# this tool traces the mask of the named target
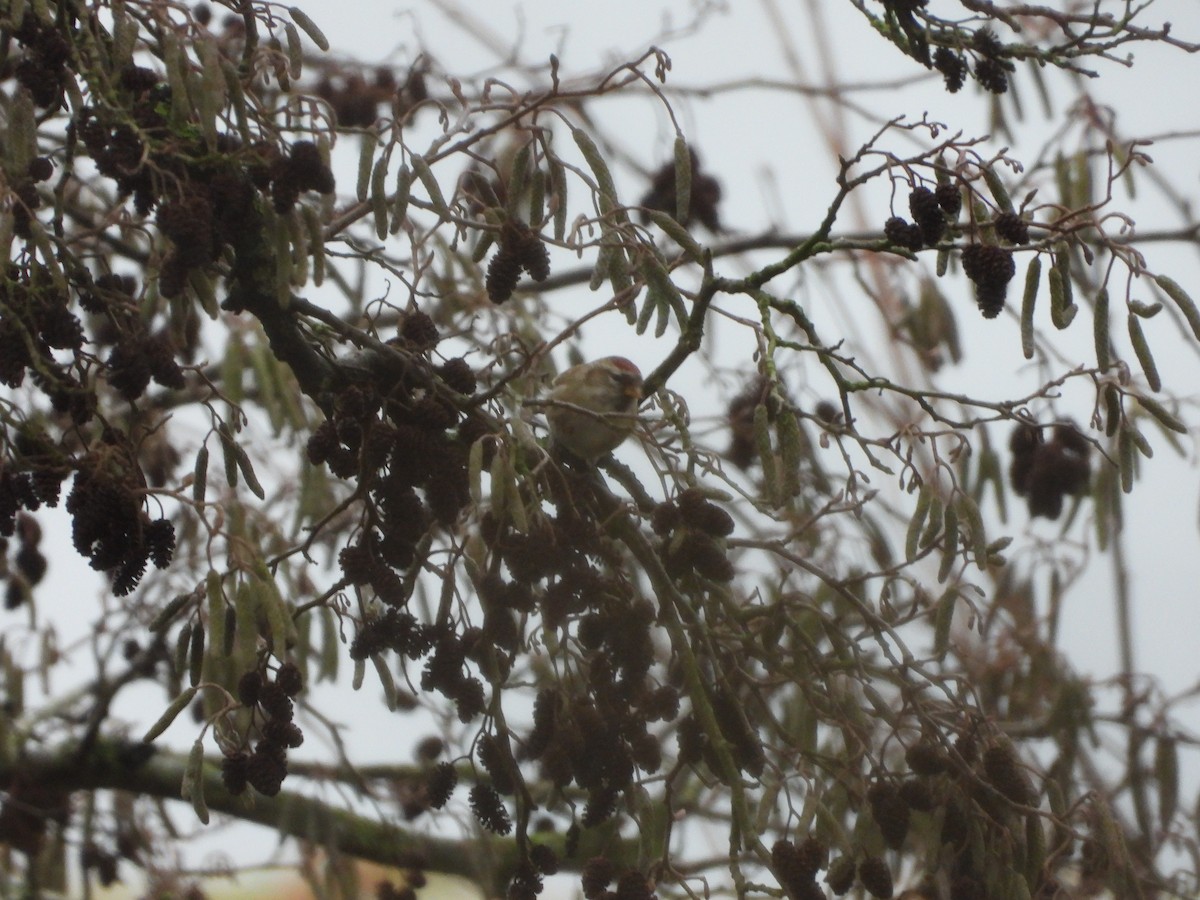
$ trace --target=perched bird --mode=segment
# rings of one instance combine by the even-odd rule
[[[558,446],[586,463],[592,464],[621,444],[631,432],[636,422],[637,407],[642,395],[643,378],[637,366],[627,359],[619,356],[611,356],[569,368],[556,378],[547,397],[550,403],[547,413],[552,440]]]

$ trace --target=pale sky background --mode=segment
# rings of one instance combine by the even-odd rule
[[[399,3],[383,0],[295,0],[324,30],[336,55],[406,69],[422,44],[441,67],[465,78],[495,67],[494,47],[515,48],[516,59],[534,66],[557,53],[566,79],[641,55],[653,39],[674,61],[667,86],[700,88],[741,79],[792,80],[789,64],[799,66],[811,84],[820,85],[828,70],[849,83],[886,83],[916,75],[917,66],[876,35],[847,0],[747,0],[711,5],[713,19],[697,32],[664,37],[664,24],[685,25],[700,4],[641,0],[496,2]],[[672,101],[686,135],[723,186],[722,219],[733,232],[754,233],[772,220],[791,233],[814,228],[833,193],[830,179],[836,162],[805,97],[778,90],[744,90],[715,98]],[[1134,592],[1138,666],[1160,678],[1168,694],[1196,685],[1200,613],[1194,587],[1200,579],[1200,485],[1191,441],[1185,441],[1188,459],[1180,461],[1156,432],[1146,429],[1157,454],[1126,504],[1129,561]],[[1129,136],[1196,131],[1200,126],[1195,90],[1200,81],[1200,58],[1145,45],[1133,47],[1138,64],[1131,70],[1106,62],[1092,92],[1117,110],[1119,132]],[[953,373],[954,389],[990,397],[1017,396],[1036,376],[1021,355],[1016,318],[1008,315],[986,324],[972,311],[964,281],[960,319],[967,362]],[[1096,555],[1084,586],[1070,595],[1062,625],[1062,646],[1076,669],[1103,679],[1118,670],[1109,559]],[[988,133],[988,101],[972,85],[952,96],[933,80],[862,103],[885,116],[922,113],[970,136]],[[674,133],[660,105],[644,97],[632,100],[601,100],[588,108],[619,138],[619,147],[649,170],[669,160]],[[370,673],[360,696],[337,695],[337,714],[364,724],[355,733],[356,757],[364,761],[409,761],[411,743],[422,736],[410,717],[385,717]],[[1191,395],[1200,361],[1195,348],[1177,340],[1166,314],[1146,325],[1167,388]],[[1200,166],[1192,143],[1164,141],[1149,149],[1159,175],[1184,195],[1200,197]],[[1015,79],[1026,113],[1012,156],[1032,161],[1041,142],[1026,135],[1053,132],[1067,112],[1060,101],[1053,121],[1045,122],[1031,82],[1022,70]],[[38,594],[45,618],[58,617],[69,607],[86,608],[74,567],[56,565]],[[1149,268],[1170,274],[1185,285],[1200,285],[1200,256],[1195,249],[1163,244],[1148,248]],[[1136,202],[1119,193],[1114,207],[1132,211],[1142,231],[1178,225],[1143,179]],[[1200,41],[1200,16],[1194,0],[1158,0],[1147,23],[1172,20],[1181,38]],[[1055,337],[1069,359],[1092,363],[1091,315],[1084,309],[1072,329]],[[162,711],[161,695],[145,692],[145,708],[121,707],[137,734]],[[665,347],[644,339],[621,349],[648,370],[662,357]],[[881,227],[887,197],[866,205],[863,221],[847,218],[839,231]],[[617,170],[617,186],[626,202],[636,202],[646,183],[628,170]],[[847,115],[844,119],[851,153],[878,123]],[[183,747],[194,738],[194,725],[184,716],[167,734]],[[1086,424],[1090,400],[1067,398],[1059,408]],[[1027,518],[1017,499],[1005,531],[1025,535]],[[744,346],[718,343],[713,346],[733,367]],[[456,16],[478,17],[482,29],[473,36],[453,22]],[[1054,524],[1038,521],[1028,531],[1044,538],[1056,534]],[[680,380],[672,388],[702,396],[706,385]],[[66,625],[86,631],[95,620],[78,614]],[[353,171],[338,177],[342,193],[353,191]],[[790,64],[780,34],[786,34],[798,52]],[[736,261],[724,259],[717,269],[730,275],[739,271]],[[204,842],[230,851],[234,844],[225,836]],[[961,9],[949,0],[934,0],[932,8]],[[819,32],[809,22],[814,13],[827,18]],[[1050,329],[1044,296],[1039,323]],[[637,452],[632,442],[619,452],[627,460]],[[988,145],[994,152],[1007,144],[998,137]],[[853,305],[849,295],[829,301]],[[67,541],[64,557],[76,558]],[[589,338],[604,343],[599,329]]]
[[[601,3],[539,2],[484,4],[453,0],[422,4],[359,0],[350,16],[337,0],[310,0],[303,5],[328,35],[333,51],[404,67],[417,47],[416,35],[440,65],[456,73],[489,72],[499,61],[491,48],[515,49],[515,59],[536,66],[557,53],[565,78],[635,57],[654,39],[673,59],[667,87],[697,88],[741,80],[788,81],[797,63],[811,85],[822,86],[827,71],[854,85],[912,78],[917,66],[875,35],[849,2],[765,0],[710,4],[629,0]],[[724,189],[721,217],[732,232],[754,233],[773,220],[784,230],[803,233],[816,225],[833,193],[829,182],[836,163],[803,97],[781,91],[743,90],[712,99],[672,100],[682,127]],[[1126,503],[1129,559],[1137,608],[1137,662],[1175,692],[1198,682],[1193,645],[1200,636],[1200,607],[1191,590],[1200,578],[1200,476],[1178,458],[1151,427],[1145,430],[1157,453]],[[1194,132],[1200,127],[1194,87],[1200,80],[1200,57],[1146,44],[1133,46],[1134,67],[1088,60],[1103,76],[1089,84],[1094,97],[1116,110],[1118,132],[1129,137]],[[1020,394],[1014,387],[1037,377],[1021,355],[1016,317],[983,323],[963,295],[959,320],[967,359],[948,382],[965,393],[998,398]],[[1103,677],[1117,669],[1109,558],[1096,557],[1085,589],[1072,594],[1063,619],[1063,645],[1077,669]],[[927,114],[953,131],[980,136],[989,133],[988,100],[971,85],[952,96],[934,80],[860,102],[882,116]],[[588,108],[617,135],[618,146],[649,170],[669,160],[674,132],[657,103],[641,100],[600,100]],[[1191,396],[1199,361],[1195,345],[1172,340],[1174,329],[1164,313],[1146,325],[1166,386],[1185,396]],[[1028,75],[1020,70],[1013,79],[1026,111],[1011,156],[1030,163],[1066,117],[1066,100],[1057,100],[1052,120],[1045,119]],[[1148,148],[1156,174],[1184,195],[1200,196],[1200,171],[1192,144],[1167,140]],[[1150,271],[1170,273],[1184,284],[1200,284],[1200,256],[1195,247],[1157,244],[1146,247]],[[1143,178],[1135,201],[1118,192],[1113,208],[1132,212],[1140,230],[1166,229],[1180,224]],[[1172,22],[1180,38],[1200,40],[1200,15],[1191,0],[1158,0],[1144,25]],[[1070,360],[1092,363],[1091,317],[1085,311],[1070,330],[1053,336]],[[621,332],[622,350],[645,368],[659,361],[665,348]],[[632,172],[617,170],[617,186],[626,202],[636,202],[646,184]],[[876,121],[844,116],[851,151],[877,127]],[[849,206],[842,230],[879,227],[884,212],[878,204],[866,204],[867,218],[856,222]],[[696,32],[660,37],[687,24],[701,5],[714,17]],[[1083,425],[1090,414],[1090,397],[1059,406]],[[1005,530],[1021,534],[1027,521],[1018,497]],[[1020,257],[1009,306],[1018,305],[1025,260]],[[1055,534],[1056,524],[1038,521],[1030,529],[1043,538]],[[1113,334],[1123,331],[1123,309],[1114,301]],[[809,23],[813,14],[825,17],[824,41]],[[477,20],[473,35],[453,24],[456,18]],[[935,0],[930,9],[962,10],[958,3]],[[1050,332],[1047,308],[1040,306],[1038,326]],[[738,272],[735,261],[719,260],[718,271]],[[994,152],[1010,143],[998,137],[984,145]],[[790,63],[780,32],[798,52]],[[686,381],[671,385],[687,395]]]
[[[360,17],[322,15],[322,2],[308,6],[336,47],[351,47],[360,58],[407,60],[414,26],[433,56],[452,71],[486,69],[496,61],[485,42],[506,46],[521,36],[516,58],[533,65],[557,53],[567,74],[587,71],[639,54],[655,33],[683,26],[700,4],[649,2],[481,4],[451,0],[408,8],[379,0],[359,4]],[[816,226],[832,194],[831,181],[836,159],[811,113],[832,108],[783,91],[745,90],[715,98],[673,101],[685,133],[723,184],[722,219],[732,231],[755,232],[772,220],[785,230],[804,232]],[[792,82],[795,68],[815,87],[834,77],[854,85],[911,79],[916,65],[875,35],[850,3],[824,0],[741,0],[707,6],[715,17],[697,32],[659,41],[674,62],[667,86],[697,88],[742,80]],[[1197,529],[1200,484],[1192,441],[1184,441],[1188,458],[1181,461],[1156,432],[1145,429],[1157,453],[1125,500],[1138,667],[1157,676],[1169,695],[1197,684],[1196,644],[1200,637],[1200,606],[1193,587],[1200,581],[1200,540]],[[1134,67],[1099,61],[1100,78],[1088,84],[1097,101],[1115,108],[1118,133],[1131,137],[1196,133],[1200,120],[1194,89],[1200,82],[1200,58],[1147,43],[1133,47]],[[986,323],[971,310],[963,281],[960,317],[966,360],[945,383],[965,393],[997,398],[1017,396],[1039,376],[1021,356],[1016,317]],[[1104,679],[1118,670],[1111,557],[1094,555],[1083,584],[1069,596],[1061,623],[1061,646],[1076,670]],[[989,100],[971,85],[952,96],[934,78],[914,87],[860,98],[879,117],[927,115],[970,136],[990,131]],[[600,101],[589,108],[618,135],[620,146],[648,170],[669,159],[674,135],[660,107],[649,101]],[[1177,330],[1163,314],[1146,324],[1166,386],[1191,397],[1200,361],[1193,341],[1174,340]],[[1025,111],[1011,156],[1030,163],[1065,120],[1070,93],[1059,94],[1052,119],[1045,119],[1027,72],[1013,78]],[[1188,197],[1200,196],[1200,170],[1192,141],[1162,140],[1146,150],[1155,160],[1154,174]],[[1135,200],[1119,192],[1112,207],[1131,212],[1141,230],[1168,229],[1180,223],[1144,177]],[[1200,254],[1195,246],[1157,244],[1146,247],[1148,268],[1170,273],[1185,285],[1200,285]],[[1182,39],[1200,40],[1200,13],[1192,0],[1156,2],[1145,26],[1171,22]],[[1090,316],[1085,310],[1070,330],[1052,336],[1070,360],[1089,364],[1094,360]],[[1041,520],[1029,526],[1020,498],[1011,498],[1008,533],[1054,537],[1059,524]],[[850,153],[879,126],[877,121],[842,114]],[[451,23],[455,15],[484,15],[487,32],[474,41]],[[1069,394],[1059,409],[1086,424],[1092,397]],[[881,206],[867,203],[865,220],[846,217],[839,230],[880,227]],[[618,190],[633,203],[646,183],[628,171],[616,174]],[[664,350],[642,341],[628,352],[643,367],[656,363]],[[1123,330],[1123,308],[1114,302],[1113,333]],[[1051,331],[1043,292],[1038,328]],[[999,136],[985,145],[984,156],[1010,143]],[[932,10],[961,11],[959,3],[933,1]],[[737,273],[736,262],[719,260],[717,270]],[[744,353],[744,347],[715,344],[719,352]],[[1065,79],[1048,73],[1050,87],[1065,87]],[[1010,308],[1019,303],[1018,286],[1011,291]],[[852,293],[830,302],[854,304]],[[686,380],[671,387],[688,394]],[[1023,259],[1014,286],[1023,283]],[[1124,3],[1100,4],[1116,12]],[[696,382],[692,397],[706,388]]]

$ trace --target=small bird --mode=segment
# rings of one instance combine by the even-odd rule
[[[643,379],[640,370],[628,359],[616,355],[570,367],[556,378],[547,398],[551,403],[547,413],[552,440],[555,444],[586,463],[594,465],[599,458],[609,453],[622,443],[634,428],[638,404],[642,396]]]

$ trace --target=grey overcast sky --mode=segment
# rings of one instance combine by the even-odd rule
[[[672,101],[687,137],[725,188],[722,216],[732,232],[756,232],[771,222],[783,231],[802,232],[816,224],[828,203],[836,161],[831,129],[845,129],[841,144],[851,151],[892,114],[927,115],[953,131],[985,136],[991,128],[988,100],[970,87],[952,97],[934,80],[900,87],[917,73],[912,63],[872,33],[848,0],[739,0],[708,4],[643,0],[488,2],[462,0],[404,3],[387,0],[295,0],[327,34],[335,57],[359,59],[403,69],[424,45],[437,67],[464,76],[491,73],[511,56],[530,68],[545,65],[552,52],[560,58],[564,78],[582,77],[641,54],[655,40],[673,59],[667,85],[699,89],[745,80],[747,88],[705,98],[695,94]],[[1176,692],[1196,683],[1200,612],[1194,588],[1200,580],[1200,483],[1190,439],[1181,461],[1156,433],[1149,433],[1157,455],[1127,502],[1130,564],[1136,607],[1138,663]],[[1106,63],[1091,90],[1117,112],[1117,129],[1126,136],[1161,135],[1164,139],[1149,150],[1158,177],[1186,196],[1200,196],[1200,163],[1169,135],[1200,130],[1200,58],[1147,46],[1138,49],[1132,69]],[[957,390],[1013,397],[1039,377],[1021,358],[1016,319],[1008,315],[990,324],[977,319],[965,296],[961,326],[969,360],[954,374]],[[1063,646],[1074,666],[1101,678],[1117,670],[1110,560],[1092,551],[1084,587],[1071,595],[1063,620]],[[597,102],[596,113],[618,136],[620,149],[645,170],[668,160],[674,134],[659,104],[645,98]],[[407,718],[379,725],[377,697],[369,682],[360,698],[339,699],[338,714],[359,721],[357,758],[385,758],[412,743]],[[1028,79],[1018,72],[1016,84],[1025,111],[1014,140],[998,135],[987,144],[994,151],[1011,144],[1016,159],[1034,160],[1045,137],[1066,124],[1069,112],[1061,101],[1047,119]],[[786,90],[760,86],[793,81],[798,73],[813,87],[834,76],[850,84],[880,84],[884,91],[860,99],[871,115],[858,115]],[[1163,316],[1153,322],[1165,383],[1184,394],[1191,394],[1200,362],[1194,348],[1176,339]],[[1166,229],[1178,223],[1148,179],[1141,179],[1137,198],[1117,195],[1115,207],[1133,210],[1140,230]],[[1147,260],[1151,271],[1166,271],[1185,284],[1200,285],[1200,262],[1195,249],[1156,244]],[[1158,0],[1151,9],[1188,39],[1200,39],[1196,0]],[[1091,360],[1091,329],[1081,323],[1060,337],[1065,357],[1081,363]],[[878,228],[887,214],[885,195],[851,210],[846,229]],[[1049,539],[1057,533],[1049,522],[1027,526],[1023,509],[1011,506],[1007,531]],[[631,167],[618,168],[618,187],[632,203],[645,187]],[[1086,425],[1091,400],[1068,395],[1059,409]],[[652,343],[642,341],[627,353],[648,367],[662,354]],[[78,602],[78,582],[65,583],[59,569],[57,588],[65,599]],[[147,710],[157,714],[162,697],[144,694]],[[687,27],[702,6],[708,11],[700,29]],[[672,387],[701,394],[707,386],[682,382]],[[183,741],[191,724],[180,722],[170,732]],[[934,0],[933,8],[962,9],[951,0]],[[717,346],[733,365],[738,349]],[[79,629],[90,627],[91,618],[79,617]],[[338,180],[352,186],[351,171]]]

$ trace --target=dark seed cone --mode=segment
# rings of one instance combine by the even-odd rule
[[[993,223],[997,236],[1010,244],[1023,245],[1029,243],[1029,231],[1028,224],[1016,212],[1004,212],[997,216]]]
[[[433,349],[438,343],[440,338],[436,324],[428,314],[418,310],[407,314],[403,320],[400,330],[401,336],[414,347],[421,350]]]
[[[996,745],[987,749],[983,756],[984,771],[989,783],[1008,799],[1019,805],[1029,805],[1034,798],[1032,789],[1025,774],[1019,765],[1011,748],[1005,745]]]
[[[592,828],[610,819],[615,814],[619,793],[615,788],[605,785],[592,790],[586,802],[581,820],[585,828]]]
[[[985,319],[992,319],[998,317],[1005,305],[1006,297],[1006,289],[1002,286],[998,286],[991,284],[976,284],[976,303]]]
[[[437,368],[438,375],[449,388],[457,393],[468,396],[474,393],[477,387],[477,382],[475,373],[464,358],[453,358]]]
[[[911,771],[918,775],[927,776],[935,775],[945,771],[948,765],[948,759],[943,751],[936,745],[931,742],[922,741],[912,746],[906,751],[905,758]]]
[[[863,859],[858,866],[858,878],[865,889],[872,895],[880,900],[890,900],[894,890],[892,876],[886,862],[880,857],[871,856]]]
[[[1008,91],[1008,74],[1003,65],[999,61],[989,58],[982,58],[976,61],[974,74],[976,79],[985,90],[998,95]]]
[[[992,30],[987,26],[974,32],[972,36],[972,47],[982,55],[991,58],[997,57],[1004,48]]]
[[[304,743],[304,736],[302,730],[292,722],[284,722],[272,719],[264,723],[262,727],[262,735],[264,740],[274,745],[291,748],[298,748]]]
[[[303,677],[299,668],[294,663],[288,662],[281,665],[275,676],[275,682],[284,692],[288,697],[294,698],[303,689]]]
[[[884,236],[891,243],[913,251],[920,250],[924,243],[924,234],[920,226],[909,222],[901,217],[893,216],[884,223]]]
[[[962,252],[962,263],[964,272],[972,282],[994,282],[1006,284],[1016,274],[1012,251],[991,245],[973,244],[964,248]]]
[[[829,850],[828,846],[820,840],[810,835],[805,838],[796,848],[801,870],[808,878],[812,878],[827,865]]]
[[[1003,308],[1008,284],[1015,273],[1015,264],[1011,250],[991,245],[973,244],[964,248],[961,255],[964,273],[975,285],[977,302],[985,318],[995,318]]]
[[[970,833],[970,825],[968,813],[958,800],[945,805],[940,833],[940,843],[958,846],[965,842]]]
[[[872,786],[868,794],[873,816],[888,847],[897,851],[903,844],[909,830],[910,813],[907,805],[900,796],[898,790],[889,782],[881,782]]]
[[[686,533],[681,544],[667,561],[669,570],[674,574],[682,575],[691,570],[712,581],[723,582],[731,581],[735,575],[735,571],[726,554],[725,550],[710,536],[701,532],[690,531]]]
[[[656,896],[651,888],[651,883],[644,874],[635,870],[631,870],[622,874],[619,879],[614,894],[614,900],[653,900]]]
[[[677,501],[683,524],[696,529],[714,537],[726,537],[734,531],[734,522],[729,513],[704,497],[703,493],[695,489],[687,489],[678,497]]]
[[[933,191],[923,186],[918,186],[909,194],[909,207],[914,220],[921,230],[924,245],[934,246],[939,242],[945,231],[945,215]]]
[[[159,519],[150,523],[145,530],[145,543],[151,559],[157,569],[165,569],[169,564],[175,550],[175,533],[174,528],[170,521],[165,519]]]
[[[936,198],[939,205],[948,219],[953,220],[957,218],[962,206],[962,195],[958,185],[951,183],[947,183],[938,186],[934,192]]]
[[[581,876],[581,883],[584,897],[593,900],[602,896],[616,874],[616,868],[613,862],[606,857],[598,856],[590,859],[585,863]]]
[[[915,778],[911,778],[904,781],[900,786],[899,791],[901,799],[910,809],[925,812],[929,812],[934,808],[935,802],[934,794],[926,780]]]
[[[258,702],[271,717],[283,721],[291,721],[294,713],[292,701],[278,684],[271,682],[263,685],[260,691]]]
[[[484,734],[480,739],[477,745],[477,756],[481,764],[492,780],[493,787],[502,795],[511,795],[515,789],[515,783],[508,765],[508,757],[501,743],[501,739],[489,734]]]
[[[227,791],[234,796],[242,794],[248,785],[248,774],[250,755],[242,751],[231,756],[226,756],[222,761],[222,780]]]
[[[846,894],[854,883],[856,872],[856,864],[853,856],[839,856],[830,865],[825,880],[834,894],[840,896]]]
[[[286,749],[282,746],[264,740],[259,742],[248,762],[246,776],[249,783],[255,790],[266,796],[273,796],[277,795],[287,774],[287,766]]]
[[[559,859],[557,854],[549,844],[536,844],[530,850],[530,860],[539,872],[546,875],[552,875],[557,873],[559,869]]]
[[[665,536],[674,531],[682,523],[682,515],[678,506],[673,502],[666,502],[657,505],[652,512],[650,520],[651,527],[656,535]]]
[[[506,896],[507,900],[535,900],[542,891],[544,886],[543,880],[531,860],[525,859],[519,861],[507,889]]]
[[[679,710],[679,694],[677,690],[669,685],[662,685],[653,691],[641,704],[641,708],[648,721],[671,721],[675,719]]]
[[[489,831],[499,835],[507,835],[511,830],[512,824],[508,814],[496,791],[489,785],[477,784],[471,788],[469,796],[472,811],[483,827]]]
[[[522,265],[520,257],[512,250],[502,246],[492,258],[488,266],[485,284],[489,299],[498,305],[510,299],[520,278]]]
[[[1059,444],[1066,450],[1082,456],[1087,456],[1090,452],[1091,446],[1083,435],[1073,425],[1065,424],[1054,425],[1052,441]]]
[[[442,762],[433,768],[427,776],[426,783],[429,805],[434,809],[440,809],[445,806],[453,792],[458,780],[457,771],[450,762]]]
[[[804,877],[799,871],[799,859],[795,845],[790,840],[780,839],[773,844],[771,854],[771,865],[775,873],[783,884],[795,876]]]
[[[550,271],[549,253],[544,243],[538,234],[527,228],[523,228],[519,241],[514,248],[522,266],[536,282],[543,282],[549,277]]]
[[[946,47],[939,47],[934,54],[933,59],[934,68],[944,76],[946,90],[951,93],[956,93],[964,85],[967,73],[967,65],[963,57]]]
[[[247,707],[251,707],[257,704],[263,684],[262,675],[256,670],[250,670],[240,677],[237,690],[240,702]]]
[[[973,764],[978,757],[979,749],[978,740],[974,728],[965,731],[956,738],[953,748],[955,753],[960,757],[963,762],[969,765]]]

